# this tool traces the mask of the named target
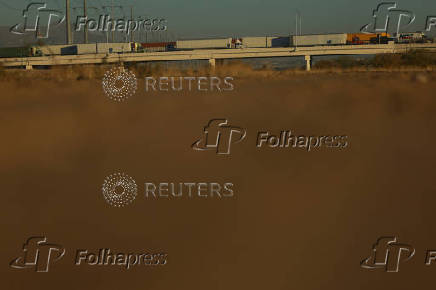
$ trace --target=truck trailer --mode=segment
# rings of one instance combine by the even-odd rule
[[[42,54],[38,47],[34,46],[31,46],[27,47],[10,47],[0,48],[0,58],[28,57],[37,56],[41,56]]]
[[[240,38],[241,43],[239,47],[244,48],[262,48],[283,47],[289,47],[290,43],[289,37],[272,36],[266,36],[264,37],[245,37],[241,39]],[[232,42],[237,43],[235,40]]]
[[[341,33],[339,34],[325,34],[311,35],[307,35],[291,36],[291,42],[292,46],[310,46],[333,45],[343,45],[347,44],[347,34],[345,33]]]
[[[180,40],[176,41],[176,46],[177,50],[183,50],[204,49],[218,49],[222,48],[223,49],[232,47],[232,38],[224,38],[220,39],[213,39],[191,40]]]

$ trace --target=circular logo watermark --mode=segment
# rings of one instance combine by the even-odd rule
[[[133,202],[137,195],[137,184],[133,178],[124,173],[114,173],[116,174],[109,175],[104,181],[102,188],[103,195],[106,201],[113,206],[118,207],[122,207],[127,205]]]
[[[122,67],[118,67],[110,70],[105,73],[102,83],[105,94],[111,99],[115,101],[121,102],[126,101],[130,97],[136,93],[137,87],[137,79],[134,73],[127,70]]]

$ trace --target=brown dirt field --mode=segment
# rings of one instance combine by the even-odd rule
[[[141,80],[137,94],[124,103],[114,103],[103,94],[100,80],[104,69],[19,72],[3,72],[0,82],[0,172],[2,179],[1,228],[0,276],[5,289],[283,289],[410,289],[432,287],[436,266],[424,266],[425,251],[436,248],[435,212],[436,194],[435,177],[436,71],[329,72],[284,72],[238,70],[234,68],[218,68],[217,75],[235,75],[235,90],[230,92],[145,92]],[[236,198],[224,200],[211,199],[149,200],[143,196],[143,182],[234,182]],[[122,252],[165,251],[168,255],[168,265],[158,268],[136,267],[127,271],[117,267],[74,266],[75,250],[109,248]],[[349,147],[343,150],[312,150],[255,148],[257,131],[278,132],[287,130],[306,135],[344,134],[349,136]],[[51,265],[49,273],[10,269],[8,263],[21,254],[21,246],[29,236],[45,234],[50,242],[62,244],[67,250],[65,258]],[[416,249],[415,258],[400,265],[400,274],[360,269],[359,262],[371,255],[371,248],[378,237],[396,234],[400,242],[413,245]],[[201,136],[203,127],[213,118],[227,118],[231,124],[247,129],[247,140],[233,146],[231,156],[218,156],[212,152],[195,152],[189,146]],[[104,177],[120,170],[134,177],[140,189],[134,203],[124,208],[112,208],[104,201],[101,190]],[[192,75],[206,72],[183,72]],[[176,75],[181,72],[159,72]]]

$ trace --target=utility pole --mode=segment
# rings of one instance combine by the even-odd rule
[[[295,34],[296,35],[298,35],[298,14],[296,14],[296,22],[295,31],[296,29]]]
[[[112,30],[112,43],[114,43],[115,26],[114,15],[114,10],[113,12],[114,4],[113,0],[111,2],[111,18],[113,22],[114,20]]]
[[[88,26],[86,22],[84,30],[84,43],[88,43]],[[84,8],[84,16],[86,20],[87,18],[87,0],[84,0],[84,4],[82,5],[84,5],[83,10]]]
[[[297,38],[298,32],[298,14],[296,14],[296,18],[295,33],[295,44],[296,48],[298,45],[297,40],[298,42],[298,36]]]
[[[71,27],[70,22],[71,24],[70,5],[70,0],[66,0],[66,31],[67,45],[72,44],[72,36]]]
[[[131,23],[133,23],[133,17],[134,19],[133,12],[133,6],[131,6]],[[130,42],[134,42],[134,31],[131,31],[131,38]]]
[[[300,37],[302,34],[302,17],[300,13]]]
[[[112,23],[111,28],[111,41],[113,44],[115,37],[116,21],[114,18],[114,8],[118,8],[122,10],[123,6],[114,6],[113,0],[112,0],[110,6],[103,6],[103,8],[106,12],[110,7],[111,12],[110,10],[111,16],[110,14],[110,19]],[[107,36],[107,42],[109,42],[109,32],[110,31],[106,30]]]

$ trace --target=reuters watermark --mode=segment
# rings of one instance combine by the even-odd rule
[[[230,76],[223,77],[217,76],[200,76],[196,77],[192,76],[163,76],[159,77],[147,76],[144,79],[144,93],[155,92],[181,92],[186,91],[191,92],[195,91],[200,92],[208,92],[212,93],[217,92],[229,92],[235,90],[234,78]],[[134,73],[123,67],[115,67],[105,72],[102,82],[103,91],[107,97],[116,102],[124,102],[137,93],[138,89],[138,79]]]
[[[183,77],[145,77],[145,92],[154,91],[172,91],[174,92],[186,90],[189,91],[210,92],[233,91],[235,87],[233,83],[234,77],[203,76],[197,77]]]
[[[102,189],[103,195],[106,201],[113,206],[118,207],[122,207],[127,205],[131,203],[136,199],[137,193],[137,186],[135,180],[131,177],[124,173],[116,173],[106,177],[103,184]]]
[[[187,182],[181,181],[155,182],[147,181],[143,183],[143,198],[150,200],[165,200],[198,199],[221,200],[235,198],[235,185],[231,182],[221,182],[205,181],[195,182],[191,181]],[[120,208],[132,204],[138,195],[138,187],[135,179],[123,172],[118,172],[105,177],[102,187],[102,193],[105,200],[111,206]]]
[[[123,102],[136,93],[137,89],[137,79],[134,73],[131,72],[122,67],[116,67],[106,72],[103,78],[102,83],[103,90],[107,97],[117,102]]]
[[[234,184],[230,182],[225,183],[207,182],[181,182],[173,183],[175,182],[153,183],[146,182],[145,185],[145,197],[157,199],[158,198],[171,199],[190,198],[188,199],[197,198],[213,198],[217,199],[228,198],[233,198],[235,195],[234,188]]]

